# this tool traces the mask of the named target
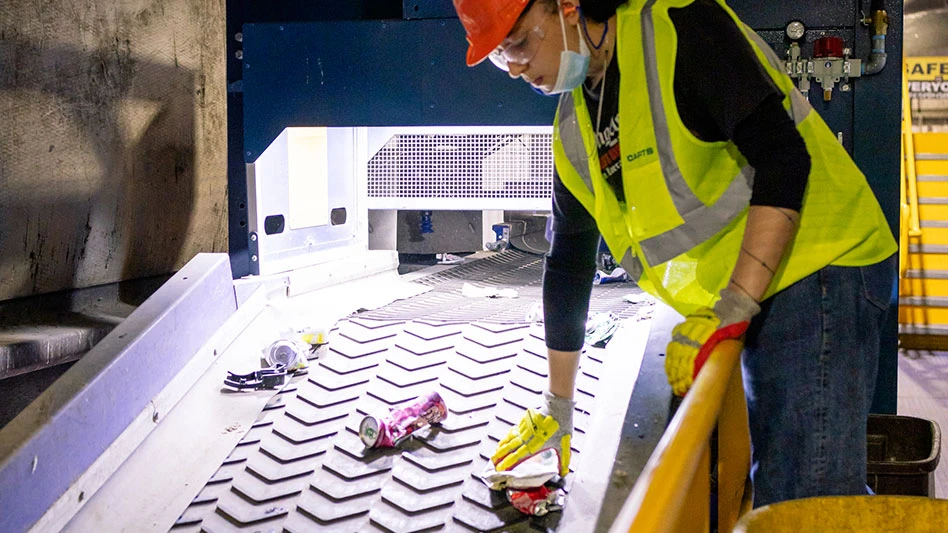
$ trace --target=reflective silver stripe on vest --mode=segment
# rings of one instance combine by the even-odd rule
[[[797,127],[803,122],[812,110],[812,107],[808,101],[798,89],[794,88],[791,92],[791,107],[788,113],[794,121]],[[761,38],[754,30],[745,25],[744,27],[747,33],[754,42],[763,52],[768,61],[772,67],[783,72],[783,67],[779,58],[767,42]]]
[[[750,199],[753,170],[748,167],[744,168],[714,205],[708,207],[694,194],[682,175],[674,155],[669,126],[664,108],[660,83],[652,8],[657,0],[650,0],[643,6],[641,18],[645,67],[651,112],[661,167],[672,199],[678,213],[684,220],[684,224],[662,234],[641,242],[646,261],[651,265],[661,264],[691,249],[723,229],[743,211]]]
[[[707,206],[695,195],[683,177],[674,155],[669,126],[664,109],[659,79],[654,25],[650,11],[657,0],[649,0],[643,8],[641,17],[645,66],[650,106],[659,159],[667,188],[677,211],[685,222],[673,229],[640,242],[645,260],[651,265],[661,264],[690,250],[727,227],[749,204],[754,173],[754,169],[748,165],[743,168],[714,205]],[[586,152],[576,114],[576,107],[571,93],[565,93],[559,100],[559,133],[564,152],[576,172],[580,175],[590,192],[594,194],[589,168],[589,156]],[[637,267],[622,265],[631,274],[635,271],[642,272],[641,264]],[[626,174],[622,179],[635,179]],[[631,256],[631,260],[638,261],[637,257]]]
[[[749,166],[742,167],[740,176],[732,181],[730,185],[713,206],[705,206],[694,212],[681,214],[684,220],[683,224],[671,230],[642,241],[641,246],[649,265],[657,265],[668,261],[708,240],[724,228],[749,205],[751,194],[751,187],[755,170]]]
[[[675,158],[662,96],[655,44],[655,33],[651,10],[656,0],[649,0],[643,8],[641,18],[646,78],[654,130],[661,165],[669,191],[679,214],[696,211],[704,205],[693,193],[681,174]]]
[[[559,131],[562,146],[565,154],[575,170],[579,174],[589,191],[593,193],[592,179],[590,175],[588,159],[577,117],[575,102],[571,93],[567,92],[561,95],[558,105]]]
[[[632,280],[637,281],[640,279],[644,270],[642,264],[637,257],[633,254],[631,250],[627,250],[624,256],[620,262],[620,266],[627,272]]]

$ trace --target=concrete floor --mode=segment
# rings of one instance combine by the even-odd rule
[[[944,499],[948,497],[948,444],[945,433],[948,429],[948,352],[909,350],[901,350],[899,354],[898,377],[898,406],[897,411],[899,415],[912,416],[932,420],[938,424],[942,432],[941,449],[941,459],[935,471],[935,497]]]

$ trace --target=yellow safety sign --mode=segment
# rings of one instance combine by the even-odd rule
[[[905,58],[905,68],[910,96],[917,99],[948,99],[948,57],[913,57]]]

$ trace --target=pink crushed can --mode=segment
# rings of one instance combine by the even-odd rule
[[[384,417],[367,416],[362,420],[359,430],[360,438],[367,447],[382,448],[393,448],[397,443],[417,430],[431,424],[439,423],[447,417],[447,409],[443,400],[437,392],[431,392],[399,406],[394,407]]]

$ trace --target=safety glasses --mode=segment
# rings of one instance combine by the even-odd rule
[[[522,65],[526,65],[534,58],[545,36],[545,34],[539,24],[531,30],[510,44],[503,48],[499,47],[490,53],[488,56],[492,63],[498,68],[504,71],[509,71],[509,64]]]

